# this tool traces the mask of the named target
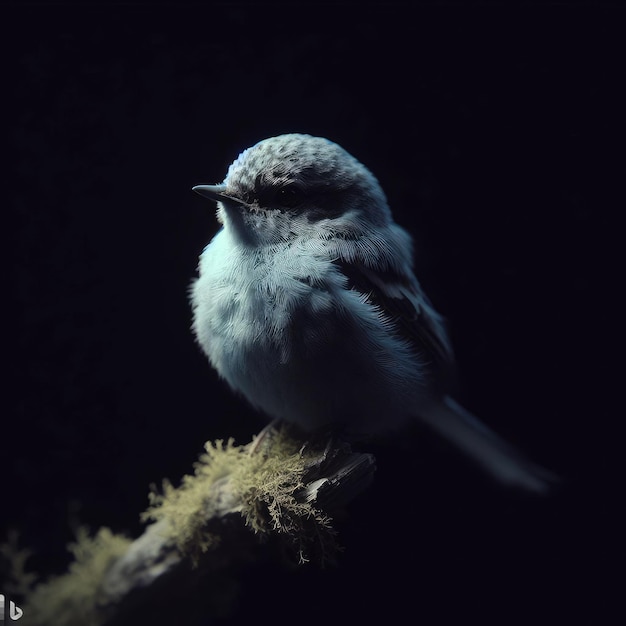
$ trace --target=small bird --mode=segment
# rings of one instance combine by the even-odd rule
[[[265,139],[243,151],[231,165],[223,184],[193,186],[193,191],[217,203],[217,218],[222,227],[200,255],[198,273],[190,288],[194,334],[213,367],[232,388],[269,417],[289,422],[308,432],[330,427],[368,436],[396,430],[416,418],[445,437],[502,482],[536,492],[545,492],[552,477],[549,472],[532,463],[451,398],[455,367],[453,352],[443,320],[422,290],[413,272],[412,237],[394,221],[384,192],[373,174],[346,150],[328,139],[302,134],[287,134]]]

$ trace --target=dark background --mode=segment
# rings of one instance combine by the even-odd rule
[[[553,496],[539,500],[501,489],[428,433],[394,445],[373,444],[379,466],[374,486],[351,505],[338,526],[344,551],[336,568],[303,567],[294,571],[277,564],[246,570],[231,622],[260,618],[290,624],[299,606],[313,620],[382,618],[428,624],[600,623],[613,615],[620,545],[615,532],[622,489],[619,464],[620,411],[609,390],[618,388],[619,355],[611,313],[624,284],[616,273],[624,198],[623,86],[624,80],[623,12],[607,6],[496,7],[304,6],[144,6],[119,4],[112,7],[26,6],[9,10],[4,19],[11,67],[4,84],[10,142],[6,189],[10,192],[5,340],[7,401],[0,444],[3,483],[2,528],[19,528],[23,544],[33,547],[32,569],[46,575],[65,570],[66,546],[77,523],[138,535],[149,484],[188,473],[205,440],[233,436],[243,444],[264,424],[218,380],[191,337],[187,289],[203,246],[217,230],[213,206],[189,190],[194,184],[220,182],[237,153],[263,138],[285,132],[306,132],[334,139],[378,176],[397,219],[416,237],[416,273],[436,306],[448,319],[460,369],[460,401],[505,436],[565,479]]]

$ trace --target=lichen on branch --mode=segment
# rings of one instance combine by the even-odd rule
[[[311,541],[323,539],[327,550],[333,545],[330,518],[313,504],[301,497],[305,484],[304,479],[318,455],[318,451],[293,438],[283,428],[258,436],[265,438],[260,445],[258,438],[243,446],[236,446],[233,440],[207,442],[204,452],[194,466],[194,474],[184,476],[179,487],[175,487],[168,481],[164,481],[161,493],[153,489],[150,494],[150,506],[142,516],[144,521],[167,521],[171,539],[183,555],[191,557],[196,563],[200,555],[219,542],[219,533],[206,521],[232,513],[240,514],[249,528],[261,535],[276,533],[289,539],[296,548],[301,560],[308,560],[306,547]]]

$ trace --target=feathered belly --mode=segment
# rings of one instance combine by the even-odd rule
[[[245,293],[232,289],[229,299],[222,294],[196,300],[194,327],[199,341],[214,367],[233,389],[243,394],[251,404],[271,417],[287,420],[309,430],[330,424],[343,423],[356,430],[371,430],[370,424],[379,424],[382,411],[391,422],[405,418],[407,405],[419,383],[415,375],[417,369],[410,353],[404,354],[396,339],[381,325],[376,311],[351,292],[333,292],[296,282],[284,290],[269,290],[257,285]],[[206,296],[206,289],[200,285],[200,291]],[[406,360],[396,361],[398,354]]]

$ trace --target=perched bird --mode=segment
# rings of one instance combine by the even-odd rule
[[[384,192],[373,174],[340,146],[324,138],[300,134],[287,134],[263,140],[242,152],[231,165],[223,184],[194,186],[193,191],[218,203],[217,218],[223,227],[201,253],[198,278],[192,283],[193,332],[212,365],[231,387],[268,416],[290,422],[309,432],[328,427],[369,434],[393,430],[417,418],[452,442],[501,481],[538,492],[544,491],[551,474],[530,462],[451,398],[454,356],[442,318],[421,289],[413,271],[411,235],[394,222]]]

